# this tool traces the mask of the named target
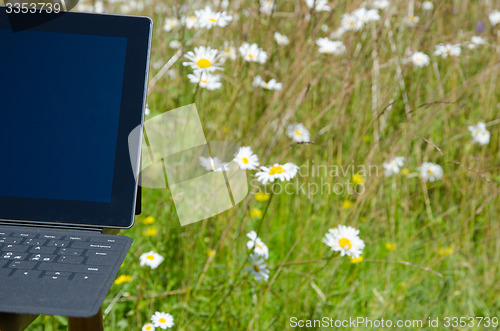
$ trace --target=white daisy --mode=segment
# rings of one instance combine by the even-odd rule
[[[172,49],[179,49],[182,45],[180,41],[176,40],[172,40],[171,42],[170,40],[169,47]]]
[[[414,52],[410,58],[410,59],[414,65],[418,67],[422,67],[426,66],[430,63],[430,59],[429,56],[421,52]]]
[[[495,26],[500,23],[500,12],[499,10],[495,10],[489,14],[489,18],[490,22],[493,26]]]
[[[474,143],[476,143],[482,145],[486,145],[489,143],[490,139],[490,133],[486,128],[486,124],[482,122],[478,122],[475,126],[469,126],[468,129],[471,133]]]
[[[200,165],[206,169],[208,171],[220,172],[221,171],[228,171],[229,169],[228,164],[224,162],[223,162],[217,157],[204,157],[200,156],[199,158],[200,162]]]
[[[172,328],[174,325],[174,320],[172,315],[168,313],[160,312],[156,311],[154,315],[151,316],[151,320],[155,327],[158,327],[162,329]]]
[[[435,46],[435,48],[434,55],[439,56],[443,58],[447,58],[449,56],[459,56],[461,53],[461,49],[459,44],[454,45],[450,44],[439,44]]]
[[[288,126],[286,130],[286,134],[289,138],[293,139],[294,142],[300,143],[309,142],[310,140],[310,133],[305,126],[301,123],[295,123],[288,125]]]
[[[235,48],[232,44],[232,42],[225,41],[224,43],[224,47],[221,53],[223,60],[235,60],[237,57],[236,49]]]
[[[194,15],[190,16],[186,16],[182,17],[181,22],[187,29],[193,29],[198,27],[198,18]]]
[[[266,62],[267,60],[267,53],[260,48],[255,43],[251,44],[244,42],[239,48],[240,53],[246,61],[251,62],[258,62],[262,64]]]
[[[263,257],[259,255],[254,253],[255,254],[250,254],[248,258],[249,262],[253,265],[250,267],[245,267],[246,270],[250,271],[250,274],[254,277],[256,281],[261,282],[262,280],[267,281],[269,278],[269,270],[267,266]]]
[[[269,253],[267,245],[258,237],[256,231],[252,231],[247,234],[247,236],[250,240],[247,243],[247,248],[250,249],[254,249],[254,253],[261,256],[266,260],[269,258]]]
[[[210,29],[215,26],[225,27],[232,20],[232,16],[227,14],[226,12],[214,12],[208,5],[204,9],[196,10],[195,15],[198,21],[198,27]]]
[[[145,116],[149,116],[151,112],[150,107],[149,109],[148,104],[146,104],[145,110],[144,114],[145,112]]]
[[[332,250],[340,252],[341,256],[348,255],[346,256],[357,258],[362,255],[365,245],[364,241],[359,238],[359,230],[349,226],[340,225],[336,228],[327,230],[330,231],[324,235],[322,242],[329,246]]]
[[[165,31],[169,32],[171,31],[179,25],[179,20],[178,22],[177,18],[167,18],[165,21],[163,28]]]
[[[289,44],[289,40],[287,36],[283,35],[278,32],[275,32],[274,35],[274,37],[278,45],[285,45]]]
[[[473,36],[471,39],[470,43],[466,44],[469,49],[474,49],[481,45],[483,45],[487,44],[487,39],[479,36]]]
[[[220,75],[215,75],[208,72],[205,72],[201,70],[194,70],[192,74],[188,74],[187,76],[192,84],[193,83],[199,84],[199,86],[208,90],[214,90],[218,89],[223,85],[220,81],[221,77]]]
[[[154,331],[155,329],[154,325],[150,323],[147,323],[142,327],[142,331]]]
[[[383,165],[384,170],[385,168],[385,176],[390,176],[393,174],[398,174],[400,170],[400,169],[404,164],[405,157],[397,157],[388,162],[384,162]]]
[[[385,9],[389,7],[390,5],[390,4],[389,0],[374,0],[372,6],[379,9]]]
[[[217,49],[213,49],[209,47],[200,46],[194,48],[194,52],[190,51],[183,56],[191,61],[182,62],[184,66],[191,66],[192,69],[199,69],[205,71],[212,72],[216,70],[222,70],[221,65],[220,59],[220,55]]]
[[[260,9],[259,9],[261,13],[267,15],[271,15],[275,7],[274,1],[270,0],[260,0]]]
[[[249,146],[245,146],[247,147],[240,147],[238,151],[235,153],[234,157],[234,161],[238,164],[241,169],[248,170],[255,170],[259,165],[258,157],[253,152]]]
[[[278,91],[282,89],[282,83],[277,82],[275,79],[272,79],[267,82],[262,79],[258,74],[254,79],[252,85],[255,87],[261,87],[270,90],[278,90]]]
[[[153,251],[148,251],[150,252],[143,253],[140,257],[140,266],[148,266],[152,268],[150,269],[156,269],[164,260],[164,258],[159,254]]]
[[[422,9],[428,11],[432,10],[434,7],[433,3],[430,1],[424,1],[422,4]]]
[[[342,26],[341,26],[338,28],[330,34],[330,38],[335,39],[339,39],[343,36],[346,31],[346,29]]]
[[[268,167],[262,166],[260,167],[261,171],[260,171],[255,174],[258,181],[265,185],[269,182],[274,182],[275,179],[279,179],[281,181],[288,181],[293,178],[297,174],[299,167],[292,163],[285,163],[283,166],[277,163],[272,166]]]
[[[342,15],[341,22],[341,27],[346,31],[352,30],[353,31],[358,31],[362,28],[364,24],[359,19],[356,15],[348,13],[346,13]]]
[[[331,11],[331,7],[327,4],[329,2],[326,0],[304,0],[306,1],[306,5],[310,8],[314,8],[315,11],[324,11],[328,12]]]
[[[366,8],[362,7],[353,12],[352,14],[357,17],[359,21],[365,24],[369,22],[380,20],[380,16],[377,9],[371,9],[367,10]]]
[[[403,19],[404,24],[410,27],[414,27],[419,21],[419,17],[417,16],[409,15]]]
[[[325,37],[326,38],[319,38],[316,42],[316,43],[319,47],[319,52],[322,53],[330,54],[339,55],[345,52],[346,49],[344,45],[341,41],[332,41]]]
[[[422,167],[417,168],[420,172],[421,177],[424,182],[428,181],[433,182],[442,178],[443,174],[443,170],[441,166],[437,164],[429,162],[425,162],[420,166]]]

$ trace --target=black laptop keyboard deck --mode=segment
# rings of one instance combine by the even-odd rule
[[[2,230],[0,234],[0,247],[1,253],[0,262],[1,274],[11,276],[18,274],[22,277],[36,278],[40,277],[54,280],[69,279],[87,279],[101,275],[107,270],[119,251],[120,245],[116,243],[117,239],[109,239],[97,237],[81,236],[64,236],[47,233],[43,234],[31,233],[27,231],[9,232]]]
[[[60,288],[76,292],[77,296],[84,295],[90,290],[99,292],[99,288],[109,288],[124,258],[132,240],[126,236],[104,235],[98,232],[84,231],[53,230],[49,229],[0,226],[0,289],[3,295],[8,295],[12,287],[17,287],[16,291],[12,291],[12,300],[18,301],[19,290],[28,290],[34,294],[38,292],[46,296],[57,296]],[[0,307],[10,301],[0,294]],[[64,314],[59,312],[38,312],[34,309],[31,313]],[[83,304],[85,300],[77,297],[73,299]],[[41,293],[51,288],[57,289],[45,294]]]

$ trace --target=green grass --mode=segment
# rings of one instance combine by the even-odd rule
[[[169,191],[146,188],[143,193],[143,212],[133,228],[122,233],[136,239],[119,274],[132,275],[132,282],[112,286],[103,308],[112,307],[105,317],[106,330],[139,330],[156,310],[173,314],[177,330],[290,330],[289,318],[320,319],[325,316],[335,319],[363,318],[400,320],[456,316],[499,316],[500,224],[500,148],[500,98],[498,38],[500,30],[490,27],[486,16],[494,7],[474,1],[436,1],[433,12],[423,12],[415,1],[415,14],[421,18],[415,29],[404,26],[401,21],[408,11],[408,3],[394,1],[397,13],[391,17],[381,11],[382,20],[357,32],[347,32],[342,38],[347,50],[343,56],[319,54],[314,41],[338,28],[342,13],[358,8],[361,1],[332,1],[332,13],[313,13],[309,21],[304,18],[309,10],[301,1],[279,4],[274,17],[259,16],[256,0],[229,5],[232,12],[241,16],[227,27],[193,32],[180,28],[168,33],[162,30],[163,20],[179,11],[181,2],[169,3],[167,14],[146,5],[143,13],[155,19],[152,61],[165,63],[176,51],[167,47],[174,38],[183,42],[183,54],[199,45],[222,48],[223,41],[233,41],[236,48],[244,41],[255,42],[271,56],[265,64],[247,63],[240,58],[225,63],[222,89],[211,91],[196,89],[185,76],[192,71],[179,60],[171,67],[177,78],[163,77],[149,89],[148,103],[153,115],[195,102],[208,140],[228,140],[251,146],[263,164],[286,162],[332,166],[379,166],[379,173],[366,176],[366,191],[362,194],[274,194],[263,220],[249,217],[250,209],[266,210],[267,202],[256,201],[251,194],[234,209],[206,220],[182,227],[179,223]],[[355,265],[320,242],[325,232],[341,223],[359,228],[366,245],[361,263]],[[242,269],[247,264],[246,233],[256,229],[269,248],[270,281],[258,284]],[[458,43],[470,40],[479,19],[486,25],[483,34],[493,45],[472,50],[462,47],[461,57],[442,59],[432,55],[435,45],[442,42]],[[426,184],[413,174],[423,161],[439,163],[444,169],[444,180]],[[310,131],[314,144],[292,145],[283,128],[294,122],[302,122]],[[393,156],[404,156],[411,174],[385,178],[380,164]],[[491,140],[488,146],[474,145],[466,126],[481,122],[490,123]],[[352,172],[345,176],[297,176],[294,184],[351,182]],[[421,68],[401,63],[407,50],[424,52],[431,57],[431,65]],[[156,270],[139,266],[139,255],[153,249],[166,258]],[[40,317],[29,330],[64,330],[64,318]],[[283,90],[277,93],[251,87],[254,75],[283,82]],[[277,46],[272,36],[275,30],[290,37],[289,46]],[[149,227],[158,227],[158,233],[150,238],[143,233]],[[452,255],[440,255],[439,248],[453,247]],[[155,216],[155,224],[145,225],[142,221],[148,216]],[[350,209],[341,208],[346,198],[355,203]],[[387,241],[397,245],[393,252],[385,248]],[[324,23],[330,28],[327,33],[320,31]],[[244,16],[242,8],[248,9],[250,16]],[[207,251],[215,250],[213,259]]]

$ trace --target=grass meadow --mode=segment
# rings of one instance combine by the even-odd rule
[[[121,233],[136,240],[119,273],[122,280],[113,285],[104,304],[106,330],[141,330],[156,311],[172,314],[176,330],[293,330],[289,319],[312,320],[326,317],[340,320],[361,317],[373,320],[421,320],[424,324],[411,330],[491,330],[484,325],[430,328],[428,318],[463,317],[500,317],[500,80],[500,24],[494,25],[488,16],[500,7],[500,1],[448,0],[434,1],[432,10],[424,10],[421,1],[390,1],[388,8],[376,9],[380,17],[355,30],[339,31],[343,15],[363,7],[374,8],[372,1],[328,1],[329,10],[319,11],[308,7],[305,1],[277,1],[271,15],[261,12],[259,1],[148,1],[141,6],[136,3],[105,2],[102,6],[106,12],[148,15],[154,22],[148,107],[152,116],[195,102],[208,141],[225,140],[251,147],[263,166],[292,162],[301,168],[292,180],[263,185],[255,180],[255,171],[248,171],[249,195],[234,208],[194,224],[180,226],[170,191],[145,188],[143,192],[143,214],[137,217],[134,227]],[[218,72],[222,86],[212,90],[191,83],[187,76],[194,71],[184,64],[186,53],[201,45],[224,52],[231,42],[237,58],[226,60]],[[365,244],[360,263],[336,252],[322,242],[325,233],[341,224],[355,227]],[[256,231],[269,250],[269,279],[258,283],[248,271],[247,232]],[[233,19],[225,26],[189,29],[178,21],[209,4],[213,11],[226,11]],[[268,55],[264,63],[246,61],[238,49],[244,42],[255,43]],[[67,322],[65,318],[40,316],[29,330],[64,330]],[[284,133],[290,123],[302,123],[310,132],[310,143],[296,143]],[[444,171],[441,180],[424,182],[418,169],[425,161],[439,164]],[[320,53],[316,40],[326,37],[341,41],[346,48],[340,54]],[[468,127],[482,121],[491,135],[488,145],[475,144]],[[150,250],[158,253],[166,259],[155,269],[140,265],[140,255]],[[406,158],[400,172],[386,177],[382,164],[398,156]],[[436,44],[460,44],[460,55],[436,56]],[[282,83],[281,90],[269,90],[252,84],[256,75]],[[419,66],[410,59],[416,51],[428,55],[428,65]],[[281,46],[275,41],[274,32],[287,36],[290,43]],[[472,36],[481,36],[486,43],[469,48]],[[267,190],[269,200],[255,198],[256,193]],[[165,31],[164,24],[168,17],[174,22]],[[373,328],[347,326],[345,330]]]

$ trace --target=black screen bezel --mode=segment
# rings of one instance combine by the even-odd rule
[[[33,15],[38,15],[35,19],[46,22],[27,29],[33,31],[123,37],[127,38],[125,63],[115,159],[111,199],[110,203],[48,199],[12,197],[0,196],[0,221],[38,223],[48,225],[69,225],[105,228],[129,228],[133,225],[137,190],[137,181],[133,172],[128,143],[129,133],[139,125],[143,124],[150,50],[152,22],[149,17],[70,12],[55,14],[40,13],[34,14],[6,14],[6,7],[0,7],[0,28],[11,28],[11,18],[7,15],[20,15],[13,18],[19,23],[25,20],[27,24],[34,19]],[[140,151],[141,141],[137,141],[137,145]],[[135,165],[139,165],[139,160],[133,160]],[[135,156],[140,157],[138,150]]]

